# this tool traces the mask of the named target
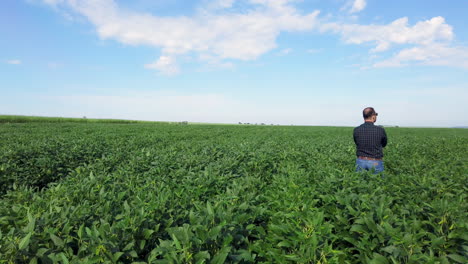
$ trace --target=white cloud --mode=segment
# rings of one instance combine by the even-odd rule
[[[408,17],[398,19],[387,25],[370,25],[348,24],[342,24],[332,23],[324,24],[321,28],[322,31],[330,31],[341,34],[342,38],[346,43],[355,44],[373,43],[376,45],[372,52],[381,52],[390,49],[392,45],[412,44],[423,45],[427,45],[439,41],[452,41],[454,34],[451,26],[445,23],[445,19],[439,16],[425,21],[421,21],[412,26],[408,26]]]
[[[349,17],[355,19],[358,17],[352,14],[354,14],[360,12],[365,9],[365,8],[367,4],[366,0],[346,0],[345,4],[340,8],[340,11],[348,13],[349,14],[353,16]]]
[[[383,59],[379,62],[373,63],[375,67],[402,66],[414,62],[426,65],[445,65],[465,68],[464,56],[457,58],[455,51],[464,53],[465,47],[453,47],[451,44],[454,37],[453,27],[446,23],[444,17],[439,16],[410,25],[407,17],[399,18],[388,24],[380,25],[366,25],[343,23],[326,23],[318,17],[319,11],[304,14],[292,4],[298,0],[210,0],[201,1],[207,6],[200,9],[192,16],[160,16],[147,13],[140,13],[124,9],[114,0],[41,0],[57,9],[78,14],[90,21],[102,39],[111,39],[129,45],[145,45],[160,49],[162,54],[156,61],[145,65],[149,69],[153,69],[167,75],[173,75],[181,72],[176,60],[182,56],[190,55],[209,65],[228,65],[232,67],[233,60],[254,60],[276,48],[276,41],[281,32],[302,31],[311,31],[316,30],[322,33],[338,34],[346,44],[371,45],[370,53],[381,53],[391,50],[398,52],[393,58]],[[351,13],[362,11],[366,6],[366,0],[348,1],[346,8]],[[284,48],[279,54],[288,54],[289,50]],[[429,53],[435,50],[440,53],[433,55]],[[398,50],[402,45],[406,45],[404,50]],[[422,54],[427,57],[422,59],[418,58]],[[407,48],[408,44],[414,47]],[[374,57],[369,59],[375,62]]]
[[[128,11],[120,8],[114,0],[77,0],[49,1],[45,3],[58,4],[71,9],[87,18],[96,28],[98,35],[104,39],[113,39],[128,45],[146,45],[161,48],[164,57],[174,57],[193,52],[223,59],[253,60],[277,47],[276,38],[283,31],[303,31],[312,30],[317,24],[318,11],[303,15],[290,4],[291,0],[248,0],[250,9],[242,12],[236,11],[218,14],[208,9],[203,10],[192,17],[183,16],[173,17],[166,17]],[[225,8],[230,8],[235,1],[218,1],[217,3]],[[160,64],[152,64],[156,70],[160,68]]]
[[[231,8],[236,0],[216,0],[211,3],[211,6],[216,9],[217,8],[223,9],[227,8]]]
[[[354,0],[354,1],[351,8],[350,13],[356,13],[362,11],[366,6],[366,0]]]
[[[294,51],[292,50],[294,49],[288,48],[281,50],[279,53],[280,56],[284,56],[289,54]]]
[[[207,54],[200,54],[198,58],[201,61],[203,61],[207,64],[203,67],[198,69],[198,71],[211,71],[215,69],[222,69],[220,68],[227,69],[231,69],[235,68],[235,64],[234,63],[229,61],[223,60],[218,57]]]
[[[158,70],[159,71],[163,74],[169,76],[178,74],[180,71],[175,58],[170,56],[161,56],[158,60],[153,63],[145,65],[145,68],[150,69]]]
[[[468,47],[453,47],[442,44],[431,44],[433,45],[420,46],[412,48],[404,49],[399,52],[393,57],[389,59],[375,63],[373,67],[395,67],[406,66],[414,64],[425,65],[458,67],[468,69]]]
[[[14,65],[18,65],[22,64],[22,61],[17,59],[13,59],[11,60],[7,60],[6,63],[9,64]]]
[[[468,47],[453,45],[454,34],[452,26],[446,23],[445,19],[439,16],[424,21],[420,21],[412,26],[409,25],[407,17],[400,18],[386,25],[370,25],[327,23],[320,26],[321,32],[332,32],[340,35],[345,43],[352,44],[370,44],[375,46],[370,51],[374,54],[369,57],[370,61],[375,61],[383,56],[376,57],[374,53],[382,53],[398,47],[404,45],[413,47],[400,50],[392,57],[373,63],[373,67],[399,67],[411,65],[431,65],[468,68]],[[368,69],[370,66],[363,66],[362,69]]]

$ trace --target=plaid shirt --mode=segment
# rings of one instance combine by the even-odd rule
[[[387,138],[385,130],[381,126],[376,126],[371,122],[365,122],[365,123],[355,128],[353,133],[354,141],[357,147],[356,154],[358,157],[361,156],[379,159],[383,158],[383,149],[387,144]]]

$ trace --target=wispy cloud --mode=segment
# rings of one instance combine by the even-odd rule
[[[285,48],[287,49],[282,49],[281,52],[280,50],[278,54],[281,56],[285,56],[293,52],[293,49],[289,48]]]
[[[427,45],[439,41],[451,41],[454,36],[452,27],[446,23],[444,18],[439,16],[425,21],[420,21],[413,26],[409,26],[407,17],[400,18],[387,25],[369,25],[349,24],[329,23],[322,25],[321,30],[325,32],[329,31],[340,34],[342,38],[346,43],[353,44],[360,44],[371,43],[376,45],[371,51],[376,52],[388,51],[394,45],[411,44],[422,45]]]
[[[175,58],[170,56],[161,56],[158,60],[150,64],[146,64],[144,68],[157,70],[164,75],[170,76],[178,74],[180,71]]]
[[[210,6],[211,7],[215,9],[220,9],[231,8],[236,0],[216,0],[212,2]]]
[[[367,4],[366,0],[347,0],[344,5],[340,8],[340,11],[345,12],[349,14],[353,14],[358,13],[365,9],[365,8],[367,5]]]
[[[354,0],[354,1],[351,7],[350,12],[351,13],[356,13],[361,11],[365,9],[366,5],[366,0]]]
[[[9,64],[14,65],[18,65],[22,64],[22,61],[17,59],[13,59],[11,60],[7,60],[6,63]]]
[[[373,67],[397,67],[415,65],[447,66],[463,68],[468,69],[468,47],[458,46],[453,47],[442,44],[431,44],[402,50],[391,58],[375,63]]]

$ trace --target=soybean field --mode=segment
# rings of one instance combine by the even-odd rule
[[[355,149],[351,127],[322,127],[184,124],[169,123],[67,122],[10,122],[0,124],[0,263],[377,263],[468,263],[468,130],[435,128],[385,128],[390,142],[384,151],[384,175],[355,172]]]

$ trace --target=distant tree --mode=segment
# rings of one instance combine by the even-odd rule
[[[242,125],[242,122],[238,122],[239,125]]]

